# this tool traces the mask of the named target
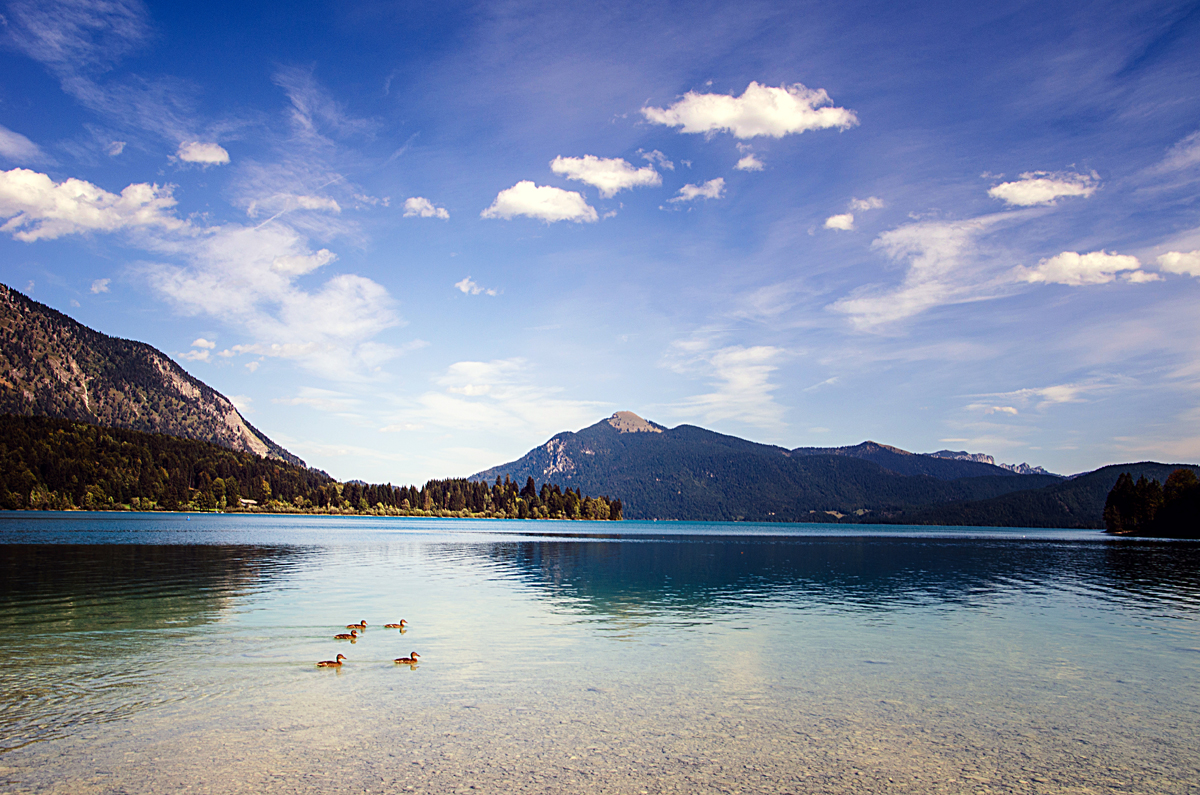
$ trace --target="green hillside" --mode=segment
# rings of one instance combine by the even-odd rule
[[[337,482],[322,472],[196,440],[93,425],[56,418],[0,415],[0,509],[202,510],[511,518],[622,519],[621,501],[584,495],[555,485],[502,481],[491,485],[459,479],[428,481],[423,487]]]

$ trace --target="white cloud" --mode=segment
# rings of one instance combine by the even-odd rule
[[[480,286],[468,276],[460,281],[455,283],[454,286],[465,294],[474,295],[484,294],[494,296],[498,294],[497,290],[490,288],[484,288]]]
[[[94,294],[106,293],[109,292],[109,285],[112,279],[106,278],[102,278],[93,281],[90,287],[90,291]]]
[[[859,199],[855,198],[851,200],[850,205],[851,209],[858,211],[866,211],[874,209],[879,209],[885,206],[882,199],[873,196],[866,199]]]
[[[712,349],[707,341],[698,339],[675,342],[666,359],[665,365],[676,372],[683,374],[698,374],[713,383],[714,391],[691,397],[673,407],[681,416],[701,416],[708,423],[730,420],[740,421],[761,427],[779,427],[782,423],[784,407],[775,402],[771,394],[778,386],[769,382],[770,376],[777,368],[776,362],[786,351],[772,346],[745,347],[738,345]]]
[[[177,358],[189,361],[204,361],[206,362],[210,360],[211,352],[207,350],[192,350],[187,352],[177,354]]]
[[[835,128],[844,130],[859,123],[853,111],[831,106],[833,102],[824,90],[811,90],[799,83],[776,88],[751,82],[741,97],[719,94],[701,94],[690,92],[666,109],[646,107],[641,112],[652,123],[681,128],[684,133],[710,133],[728,131],[743,139],[759,136],[780,137],[809,130]]]
[[[297,276],[309,273],[336,260],[336,255],[327,249],[320,249],[319,251],[309,254],[297,254],[278,256],[272,260],[270,268],[273,272],[289,276]]]
[[[191,347],[195,348],[208,349],[210,350],[216,348],[216,343],[203,338],[198,338],[191,343]]]
[[[125,141],[112,141],[106,148],[106,153],[112,157],[116,157],[122,154],[127,144]]]
[[[218,144],[210,142],[191,141],[180,143],[177,153],[177,157],[184,162],[197,163],[205,165],[222,165],[231,162],[228,152]]]
[[[562,430],[592,424],[603,414],[611,412],[611,407],[599,402],[572,400],[559,397],[559,389],[539,385],[529,372],[531,366],[522,357],[484,362],[468,361],[453,363],[435,382],[439,388],[423,394],[415,407],[405,412],[405,422],[435,427],[488,432],[519,431],[524,434],[549,436]]]
[[[674,202],[693,201],[697,199],[717,199],[723,196],[725,184],[724,179],[718,177],[699,185],[687,184],[680,189],[677,196],[667,201]]]
[[[1185,169],[1200,165],[1200,130],[1184,138],[1171,147],[1156,171],[1173,171]]]
[[[287,405],[308,406],[325,412],[345,414],[358,411],[363,401],[349,393],[314,387],[302,387],[297,396],[290,398],[278,398],[271,401],[278,404]]]
[[[660,150],[653,150],[647,153],[639,151],[643,159],[651,163],[656,163],[663,169],[673,171],[675,167],[673,162],[669,159]]]
[[[1070,172],[1056,172],[1024,172],[1018,181],[1008,182],[992,187],[988,192],[989,196],[1005,201],[1010,206],[1053,205],[1057,198],[1075,196],[1090,197],[1098,189],[1099,179],[1097,174],[1086,175]]]
[[[449,218],[449,214],[447,210],[441,207],[436,206],[428,200],[422,197],[411,197],[405,200],[405,208],[404,217],[421,217],[423,218],[434,217],[445,220]]]
[[[1068,383],[1035,388],[1026,388],[1009,392],[980,396],[994,399],[998,402],[1014,403],[1023,407],[1034,406],[1038,411],[1057,405],[1084,402],[1088,394],[1111,389],[1114,384],[1100,381],[1087,383]],[[989,402],[973,404],[967,408],[984,408],[987,413],[1001,412],[1014,415],[1018,413],[1016,406],[994,405]]]
[[[854,215],[851,213],[832,215],[824,221],[824,228],[845,231],[852,231],[854,228]]]
[[[1041,261],[1033,268],[1018,267],[1015,272],[1020,281],[1035,283],[1060,284],[1072,286],[1103,284],[1114,281],[1119,273],[1126,272],[1126,280],[1135,282],[1154,281],[1158,276],[1140,271],[1141,264],[1135,256],[1112,254],[1102,251],[1081,254],[1067,251]]]
[[[918,222],[883,233],[872,243],[872,248],[882,250],[892,261],[907,261],[908,270],[902,283],[892,288],[864,287],[830,305],[829,309],[848,315],[853,323],[861,328],[869,328],[909,318],[938,305],[989,298],[1011,287],[1011,277],[992,277],[981,260],[977,240],[992,227],[1013,217],[1013,213],[1000,213],[968,220],[947,222],[935,221]]]
[[[566,220],[576,222],[595,222],[599,219],[595,209],[588,205],[581,194],[549,186],[537,186],[532,181],[524,180],[498,194],[492,205],[480,213],[482,218],[496,218],[509,219],[522,215],[542,220],[548,223]]]
[[[17,163],[36,163],[47,159],[40,147],[25,136],[0,125],[0,156]]]
[[[1200,277],[1200,250],[1188,252],[1167,252],[1157,258],[1159,268],[1163,271],[1176,274]]]
[[[286,213],[298,211],[309,211],[341,214],[341,206],[334,198],[316,195],[281,192],[262,196],[250,200],[246,207],[246,212],[249,217],[256,218],[265,212],[275,218]]]
[[[987,415],[1001,414],[1018,415],[1019,413],[1017,407],[1007,406],[1000,406],[983,403],[972,403],[966,407],[967,410],[981,412]]]
[[[654,186],[661,185],[661,176],[650,166],[635,168],[622,158],[601,158],[591,155],[586,155],[580,159],[558,156],[550,163],[551,171],[565,176],[571,180],[580,181],[598,188],[602,198],[610,198],[620,191],[641,186]]]
[[[108,192],[86,181],[72,178],[56,184],[45,174],[19,168],[0,173],[0,218],[7,220],[0,229],[25,242],[54,239],[66,235],[93,231],[112,232],[124,229],[147,228],[174,230],[182,229],[186,224],[168,212],[176,203],[169,188],[142,183],[128,185],[119,195]]]
[[[764,163],[753,154],[747,154],[738,160],[735,166],[735,170],[750,171],[760,171],[764,169]]]

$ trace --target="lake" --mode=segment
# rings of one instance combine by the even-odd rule
[[[1200,544],[1109,539],[1095,531],[635,522],[612,523],[157,514],[0,513],[0,788],[14,792],[575,792],[588,793],[1029,792],[1196,792],[1200,776]],[[369,626],[353,644],[332,637],[363,618]],[[340,652],[348,658],[341,670],[315,667]],[[392,662],[414,650],[421,655],[416,667]],[[409,621],[404,635],[383,623]]]

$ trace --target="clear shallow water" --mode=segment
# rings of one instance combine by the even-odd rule
[[[1095,532],[681,523],[560,523],[71,513],[0,515],[0,780],[5,790],[43,792],[286,791],[775,792],[1195,792],[1200,778],[1200,545],[1106,539]],[[367,619],[366,635],[353,644],[331,640],[347,623]],[[350,659],[341,671],[314,667],[340,651]],[[391,661],[414,650],[423,656],[415,670]],[[404,636],[380,626],[404,617],[412,624]]]

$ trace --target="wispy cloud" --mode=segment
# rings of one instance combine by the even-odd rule
[[[698,337],[674,343],[664,360],[664,365],[678,373],[702,378],[710,383],[712,391],[694,396],[672,406],[672,410],[682,416],[697,416],[710,423],[731,420],[766,428],[774,428],[783,425],[784,407],[775,401],[772,394],[778,386],[770,382],[770,376],[778,367],[777,363],[787,352],[774,346],[736,346],[714,347],[711,339]]]
[[[846,129],[859,123],[853,111],[833,106],[832,100],[823,89],[810,89],[799,83],[776,88],[751,82],[740,97],[721,94],[704,94],[689,92],[667,108],[643,107],[641,113],[652,123],[681,128],[681,132],[710,134],[727,131],[742,139],[760,136],[777,137],[820,129]]]
[[[519,431],[529,434],[549,436],[566,428],[576,428],[595,422],[609,407],[601,402],[573,400],[561,397],[561,388],[544,386],[544,380],[535,378],[532,367],[526,359],[516,358],[486,361],[461,361],[450,365],[442,375],[435,379],[436,389],[428,391],[419,398],[416,405],[405,409],[403,422],[429,427],[495,432]]]
[[[0,125],[0,156],[14,163],[23,164],[35,164],[49,160],[39,146],[25,136]]]
[[[993,297],[1011,289],[1012,277],[995,273],[981,255],[978,244],[979,238],[993,228],[1016,217],[1013,213],[999,213],[961,221],[924,221],[903,226],[880,235],[871,245],[894,261],[907,263],[908,269],[901,284],[894,287],[867,286],[835,302],[829,308],[848,316],[856,327],[868,329],[909,318],[936,306]]]

